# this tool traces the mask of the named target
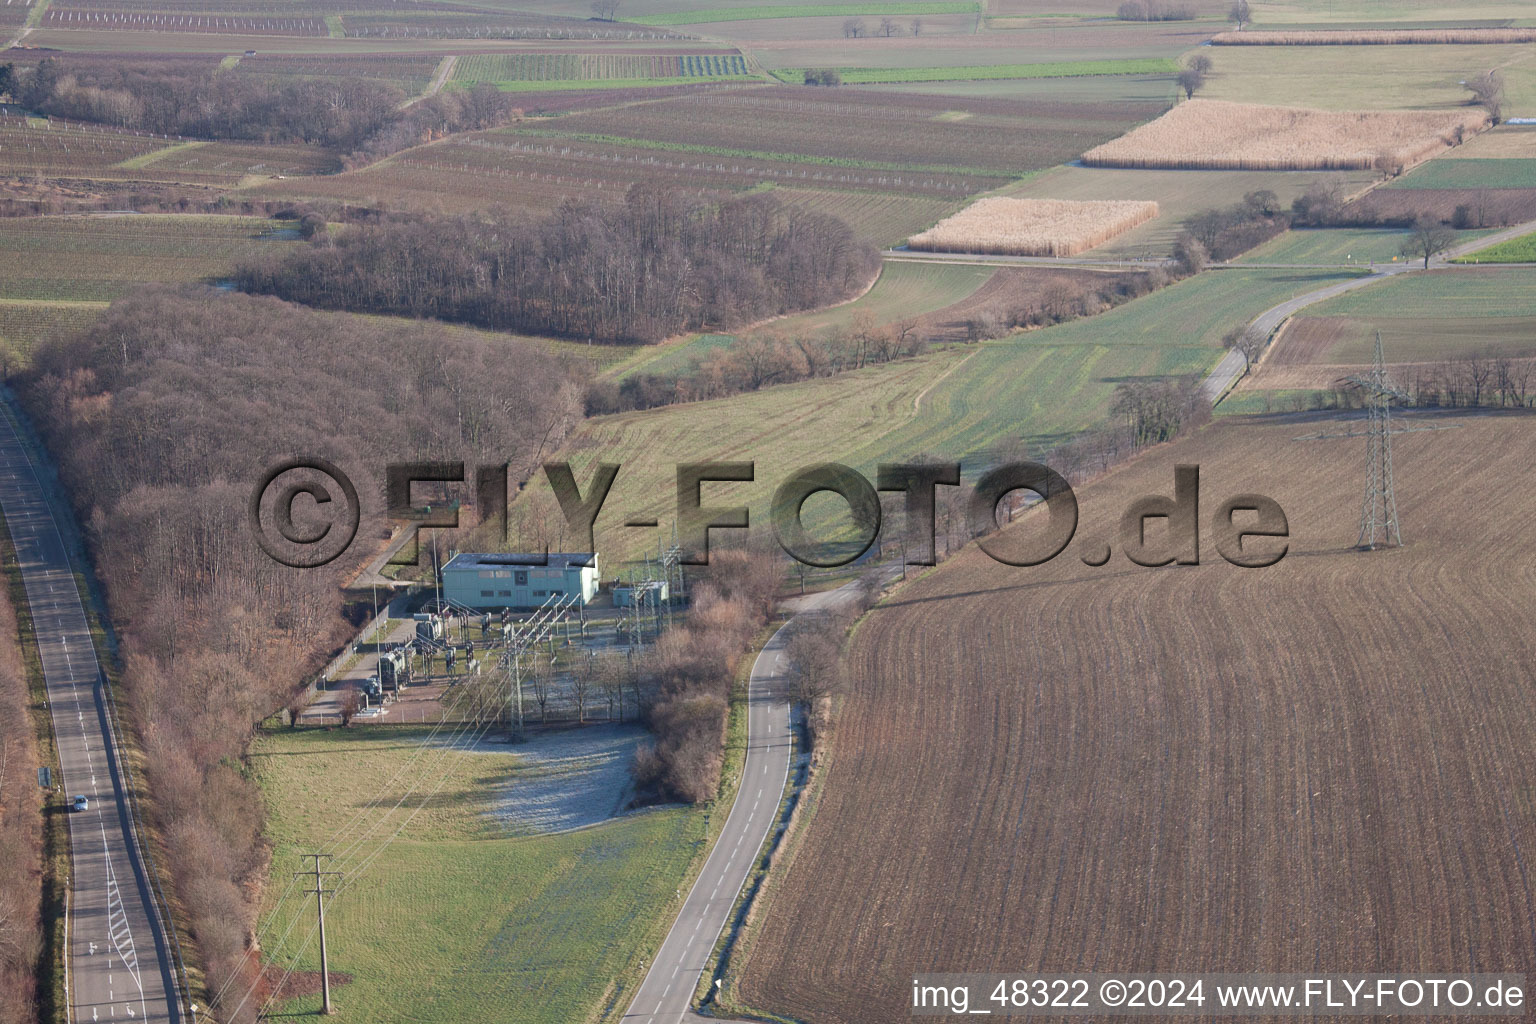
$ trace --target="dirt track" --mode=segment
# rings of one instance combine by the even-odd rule
[[[1395,445],[1406,549],[1355,553],[1363,441],[1290,442],[1321,427],[1298,419],[1267,425],[1224,423],[1144,458],[1083,491],[1078,540],[1054,563],[1029,570],[998,565],[973,548],[898,593],[860,628],[852,655],[855,680],[841,714],[824,798],[798,855],[775,889],[740,985],[747,1004],[811,1023],[905,1020],[913,971],[1504,971],[1536,973],[1536,708],[1531,683],[1536,657],[1536,535],[1529,510],[1536,418],[1481,418],[1454,432],[1405,435]],[[1201,464],[1202,565],[1143,570],[1117,553],[1103,569],[1084,565],[1085,540],[1114,540],[1120,511],[1145,493],[1171,494],[1175,462]],[[1238,570],[1216,554],[1208,523],[1221,500],[1246,490],[1275,497],[1290,516],[1291,553],[1272,569]]]

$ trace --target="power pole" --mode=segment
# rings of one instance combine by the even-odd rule
[[[335,889],[327,890],[323,883],[323,877],[339,876],[342,872],[320,870],[320,860],[332,858],[330,854],[318,853],[300,855],[314,860],[312,870],[296,873],[295,877],[313,877],[314,889],[304,890],[306,894],[314,893],[317,897],[318,924],[320,947],[322,994],[323,1001],[322,1010],[323,1015],[330,1015],[334,1013],[330,995],[328,964],[328,953],[325,930],[324,899],[325,895],[334,895]]]
[[[1392,458],[1391,439],[1394,434],[1438,430],[1455,429],[1459,424],[1393,427],[1391,412],[1391,402],[1409,403],[1413,399],[1387,374],[1382,337],[1378,330],[1375,340],[1373,368],[1367,373],[1346,377],[1342,381],[1361,391],[1368,414],[1366,430],[1315,434],[1293,439],[1299,441],[1362,437],[1367,439],[1365,488],[1361,511],[1357,549],[1374,551],[1380,546],[1403,546],[1397,507]]]

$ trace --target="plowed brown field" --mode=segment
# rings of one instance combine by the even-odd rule
[[[1291,442],[1294,436],[1346,425],[1338,421],[1222,422],[1082,489],[1079,538],[1051,565],[1024,570],[995,563],[974,548],[898,592],[861,626],[850,653],[853,680],[839,718],[823,797],[787,873],[775,879],[738,991],[748,1005],[812,1023],[904,1021],[914,971],[1510,971],[1536,975],[1536,629],[1536,531],[1530,510],[1536,418],[1463,417],[1459,431],[1402,435],[1394,449],[1406,548],[1355,553],[1363,441]],[[1201,465],[1202,565],[1143,570],[1116,554],[1102,569],[1081,562],[1089,541],[1115,540],[1119,513],[1144,494],[1171,494],[1174,463]],[[1253,490],[1272,496],[1290,516],[1291,553],[1274,568],[1239,570],[1215,552],[1209,518],[1226,497]]]

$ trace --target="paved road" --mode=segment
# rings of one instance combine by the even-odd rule
[[[1248,329],[1269,338],[1284,321],[1304,308],[1336,295],[1373,284],[1395,275],[1424,270],[1422,262],[1411,262],[1375,265],[1373,273],[1333,284],[1302,294],[1268,309],[1253,320]],[[1202,384],[1202,393],[1213,402],[1219,400],[1242,376],[1246,368],[1246,358],[1236,350],[1225,353]],[[1536,231],[1536,221],[1520,224],[1457,246],[1430,260],[1429,269],[1438,269],[1447,266],[1449,261],[1466,253]]]
[[[62,769],[61,784],[67,796],[84,795],[91,801],[88,811],[69,815],[72,860],[68,957],[72,1022],[121,1020],[179,1022],[181,1018],[163,932],[131,832],[121,775],[105,718],[100,672],[64,542],[31,462],[8,417],[0,415],[0,504],[16,550],[39,647]]]
[[[749,683],[748,710],[748,744],[741,785],[725,825],[645,979],[636,994],[624,1019],[645,1024],[678,1024],[686,1019],[705,1020],[690,1012],[689,1005],[710,956],[766,838],[777,822],[779,806],[790,768],[791,738],[789,704],[781,692],[788,625],[779,629],[756,657]],[[848,587],[799,599],[800,612],[822,608],[852,596]]]

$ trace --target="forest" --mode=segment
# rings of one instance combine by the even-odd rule
[[[602,342],[652,343],[688,330],[728,329],[780,314],[825,306],[849,297],[873,280],[879,256],[839,219],[783,204],[770,194],[757,193],[716,200],[669,189],[636,184],[620,204],[570,200],[544,218],[502,213],[355,226],[326,236],[297,251],[241,266],[234,276],[239,288],[323,308],[458,321],[489,328]]]
[[[242,756],[258,724],[278,709],[350,633],[339,586],[356,564],[342,559],[321,570],[286,569],[258,550],[245,516],[252,485],[279,455],[315,455],[344,467],[363,496],[361,539],[383,535],[382,467],[391,460],[466,459],[491,450],[509,459],[516,479],[526,479],[545,445],[557,445],[581,416],[581,390],[567,362],[513,340],[491,344],[431,323],[394,326],[201,287],[157,287],[116,302],[90,330],[40,347],[33,370],[19,382],[22,399],[60,463],[60,475],[85,526],[120,641],[126,703],[145,756],[150,812],[212,991],[235,975],[243,986],[256,961],[248,956],[267,858],[260,793],[242,770]]]

